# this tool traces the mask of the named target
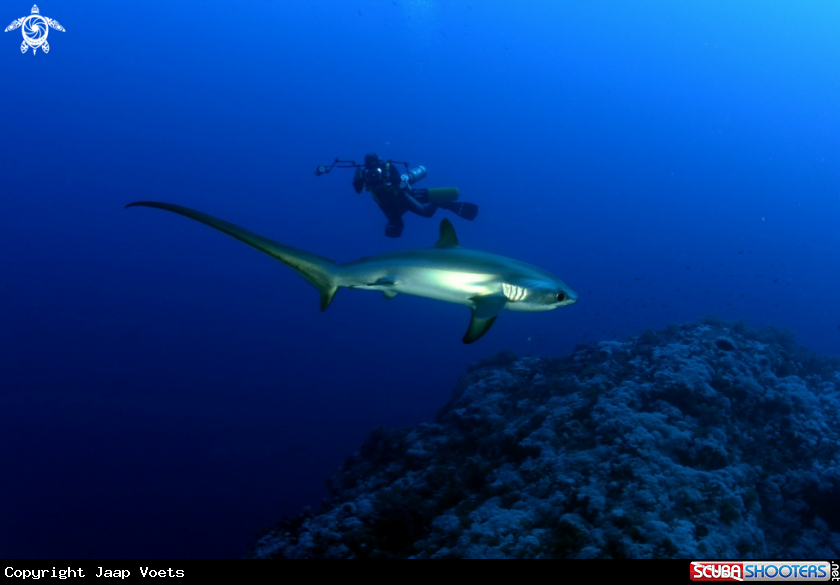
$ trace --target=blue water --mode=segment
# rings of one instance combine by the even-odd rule
[[[794,329],[800,344],[840,355],[840,4],[665,1],[598,3],[553,0],[87,1],[38,4],[42,15],[58,20],[67,32],[49,31],[50,53],[20,54],[21,30],[0,34],[0,557],[235,557],[243,554],[255,531],[326,497],[325,480],[376,425],[403,426],[431,420],[468,364],[506,347],[522,354],[568,353],[577,343],[625,336],[710,314]],[[503,313],[487,336],[469,347],[460,343],[470,315],[465,307],[405,295],[386,303],[378,293],[341,290],[327,313],[319,313],[317,293],[288,267],[200,224],[154,209],[122,207],[133,200],[164,200],[209,212],[272,238],[344,262],[380,252],[431,245],[441,217],[451,217],[462,244],[518,258],[554,272],[580,294],[580,302],[546,314]],[[429,176],[418,186],[456,186],[481,208],[473,223],[440,211],[433,220],[408,215],[401,240],[384,238],[385,219],[368,194],[355,195],[350,170],[314,175],[336,156],[361,160],[365,152],[427,166]],[[1,18],[9,22],[31,13],[29,2],[3,2]]]

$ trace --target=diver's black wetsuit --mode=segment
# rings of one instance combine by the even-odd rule
[[[399,170],[391,163],[381,163],[372,167],[366,166],[365,170],[357,170],[353,183],[354,190],[360,194],[365,188],[372,193],[374,199],[389,221],[385,230],[386,237],[400,237],[404,226],[402,217],[408,210],[424,217],[432,217],[438,208],[439,204],[428,202],[427,189],[418,189],[400,188],[401,179]]]
[[[478,209],[474,204],[461,202],[430,202],[427,189],[412,189],[408,184],[401,186],[401,174],[393,163],[379,160],[374,154],[366,155],[364,168],[356,171],[353,182],[354,190],[359,193],[366,189],[372,193],[374,199],[388,219],[385,231],[386,236],[395,238],[400,237],[404,226],[402,216],[408,211],[427,218],[432,217],[439,208],[447,209],[468,220],[474,219]]]

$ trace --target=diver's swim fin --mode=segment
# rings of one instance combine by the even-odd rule
[[[463,219],[471,221],[475,219],[478,213],[478,206],[475,204],[467,202],[444,202],[439,204],[440,207],[454,213]]]

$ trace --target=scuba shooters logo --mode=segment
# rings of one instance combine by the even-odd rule
[[[8,32],[21,28],[23,37],[23,41],[20,47],[21,52],[25,54],[31,46],[34,55],[40,47],[44,53],[48,53],[50,49],[47,39],[49,27],[65,33],[65,30],[57,21],[40,15],[39,7],[34,5],[29,16],[20,18],[14,21],[5,28],[4,32]]]
[[[693,561],[690,566],[690,580],[695,581],[765,581],[786,582],[823,581],[840,580],[837,576],[837,563],[831,563],[824,561]]]

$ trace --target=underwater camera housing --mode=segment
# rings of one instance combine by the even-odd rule
[[[401,180],[400,187],[403,188],[416,183],[426,177],[427,173],[425,166],[420,165],[408,169],[406,173],[401,174]]]

